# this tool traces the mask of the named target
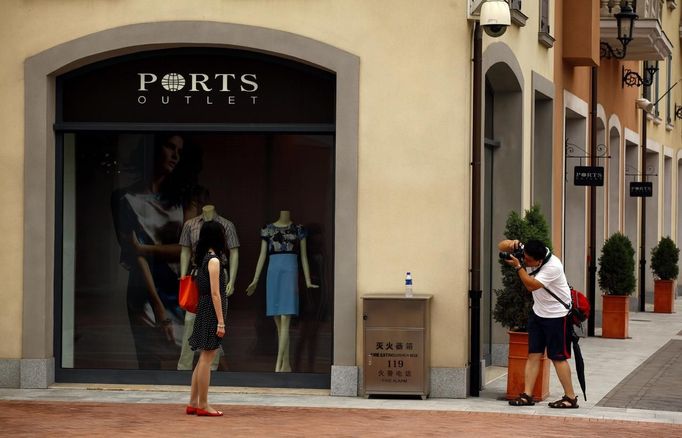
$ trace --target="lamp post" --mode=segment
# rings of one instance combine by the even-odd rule
[[[596,206],[597,194],[595,185],[590,185],[589,190],[590,209],[589,232],[588,283],[588,299],[594,304],[596,295],[596,274],[597,270],[596,263]],[[590,165],[595,167],[597,160],[597,130],[596,126],[597,120],[598,77],[598,67],[591,67],[591,88],[590,129]],[[588,322],[588,336],[595,336],[595,320],[594,316],[595,309],[591,307]]]
[[[625,58],[627,51],[627,46],[632,40],[632,34],[634,27],[634,22],[638,17],[631,8],[629,1],[621,1],[620,9],[619,13],[614,14],[617,24],[617,38],[621,44],[621,48],[613,48],[606,42],[600,42],[600,57],[609,59],[612,58],[621,59]]]
[[[640,312],[645,312],[645,278],[646,272],[645,268],[646,264],[646,256],[645,252],[646,242],[646,197],[641,197],[640,242],[640,255],[639,290],[640,294],[639,301],[639,308]],[[647,159],[646,154],[647,132],[647,109],[642,109],[642,126],[641,149],[641,181],[646,182],[646,163]],[[645,85],[642,90],[643,97],[646,95],[647,86]]]

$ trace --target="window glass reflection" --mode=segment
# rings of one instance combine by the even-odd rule
[[[221,371],[330,373],[331,358],[331,306],[333,295],[333,135],[267,134],[106,133],[90,134],[63,134],[63,188],[62,339],[61,364],[62,368],[139,369],[164,370],[189,369],[196,357],[186,343],[194,319],[178,306],[179,277],[192,269],[193,226],[204,220],[218,220],[227,231],[230,256],[223,267],[231,278],[226,335],[215,367]],[[278,225],[283,211],[288,212],[293,232],[279,234],[296,237],[295,242],[268,242],[268,246],[291,247],[286,268],[275,268],[283,258],[273,262],[272,251],[262,261],[262,275],[255,276],[266,229],[273,224]],[[270,308],[274,290],[286,289],[297,305],[274,314]],[[274,287],[269,273],[279,269],[290,273],[286,286]]]

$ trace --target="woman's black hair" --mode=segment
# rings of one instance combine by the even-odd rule
[[[223,226],[215,221],[208,221],[203,224],[200,230],[199,239],[196,249],[195,258],[194,257],[195,263],[200,264],[203,260],[209,249],[213,249],[218,256],[225,254],[225,238]]]
[[[544,260],[547,253],[547,248],[545,244],[541,241],[537,240],[530,240],[524,244],[524,253],[531,256],[534,260]]]

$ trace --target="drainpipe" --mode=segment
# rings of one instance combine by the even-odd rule
[[[482,293],[480,284],[481,270],[480,266],[481,260],[480,242],[481,226],[481,158],[482,154],[481,127],[481,114],[482,104],[481,100],[482,82],[482,33],[480,23],[476,21],[474,27],[473,56],[472,128],[472,173],[471,196],[471,262],[469,299],[471,332],[470,347],[469,389],[469,395],[473,397],[479,397],[481,375],[480,362],[480,304]]]
[[[645,312],[645,286],[646,264],[646,256],[645,252],[646,244],[646,197],[640,197],[641,203],[640,244],[640,261],[639,284],[639,308],[640,312]],[[647,111],[642,109],[642,126],[641,149],[641,182],[646,181],[647,165],[647,154],[646,150],[647,136]],[[647,86],[643,84],[643,97],[646,93]]]
[[[591,303],[595,303],[596,286],[596,194],[597,187],[593,185],[589,186],[590,200],[589,237],[588,272],[588,298]],[[598,72],[597,67],[591,67],[591,133],[590,148],[591,166],[597,165],[597,107],[598,85]],[[588,336],[595,336],[595,311],[594,306],[591,306],[590,313],[588,320]]]

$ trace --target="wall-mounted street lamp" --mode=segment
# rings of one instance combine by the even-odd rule
[[[682,119],[682,106],[677,106],[679,105],[675,104],[675,108],[674,117],[677,121],[677,119]]]
[[[626,56],[627,46],[632,40],[632,35],[634,27],[634,21],[639,18],[632,9],[628,1],[621,1],[620,12],[614,15],[617,23],[617,39],[620,41],[622,48],[612,48],[607,42],[601,41],[600,44],[600,57],[609,59],[611,58],[622,59]]]
[[[651,86],[653,83],[655,74],[658,72],[659,68],[653,64],[646,67],[643,78],[636,72],[629,69],[626,69],[623,65],[622,70],[622,89],[626,85],[630,87]]]

